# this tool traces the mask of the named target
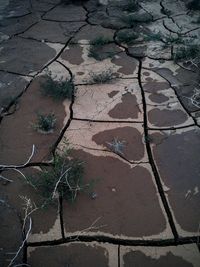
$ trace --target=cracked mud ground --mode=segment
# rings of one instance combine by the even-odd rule
[[[97,0],[90,0],[77,3],[57,0],[27,0],[13,1],[3,0],[0,4],[1,27],[0,32],[0,166],[0,266],[61,267],[65,266],[150,267],[170,266],[183,267],[200,267],[199,245],[200,235],[200,156],[200,99],[199,62],[190,60],[177,62],[172,59],[178,48],[177,38],[199,44],[200,34],[199,11],[192,11],[185,8],[188,1],[174,0],[140,0],[135,12],[126,9],[128,1],[112,0],[99,4]],[[55,204],[41,209],[42,198],[35,189],[28,184],[22,175],[28,176],[38,172],[43,165],[50,165],[54,152],[65,148],[67,139],[75,156],[84,162],[86,180],[96,179],[93,196],[82,193],[78,195],[76,202],[70,204],[60,196]],[[41,84],[48,69],[55,79],[73,78],[76,89],[71,100],[57,101],[41,94]],[[55,132],[49,134],[44,134],[34,131],[31,124],[35,121],[37,112],[54,113],[57,119]],[[91,41],[100,36],[111,40],[97,51],[100,60],[89,56]],[[105,83],[98,84],[90,82],[91,73],[99,74],[110,69],[114,74],[113,79]],[[23,227],[24,201],[29,199],[37,208],[27,216],[32,223],[31,228]],[[119,34],[127,36],[134,32],[138,34],[133,43],[124,44]],[[29,158],[33,144],[36,150],[29,164],[22,165]],[[121,142],[121,150],[112,149],[114,142]],[[126,19],[132,13],[134,20]]]

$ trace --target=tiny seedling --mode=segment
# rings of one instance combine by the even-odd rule
[[[45,82],[41,84],[42,88],[42,92],[46,95],[51,97],[57,100],[62,100],[68,98],[66,99],[71,99],[74,93],[75,89],[73,81],[71,79],[67,79],[63,80],[62,78],[59,80],[54,80],[52,77],[50,71],[46,76],[46,80]]]
[[[119,155],[125,156],[124,155],[123,151],[125,147],[125,144],[126,142],[122,140],[123,141],[118,140],[118,138],[114,138],[112,142],[106,142],[110,149],[110,150]]]
[[[55,128],[56,120],[55,115],[53,113],[47,114],[42,114],[38,113],[37,116],[37,122],[34,124],[33,125],[34,129],[38,131],[38,132],[47,133],[52,133]]]
[[[113,70],[110,68],[100,73],[96,73],[92,72],[90,74],[90,78],[89,83],[92,84],[102,84],[110,82],[114,77],[115,79],[115,76]]]

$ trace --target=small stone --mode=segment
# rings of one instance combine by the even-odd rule
[[[116,192],[116,189],[114,188],[112,188],[112,192]]]

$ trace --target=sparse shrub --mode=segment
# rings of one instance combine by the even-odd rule
[[[94,39],[90,41],[90,45],[98,46],[102,46],[106,44],[110,43],[113,41],[111,39],[104,36],[101,36],[97,37]]]
[[[175,61],[179,61],[183,60],[186,61],[190,61],[197,58],[200,58],[200,46],[196,44],[193,44],[189,45],[189,44],[187,45],[178,47],[174,53],[173,58]]]
[[[115,78],[114,74],[112,69],[110,69],[112,68],[108,69],[100,73],[96,73],[92,72],[90,74],[90,78],[89,83],[92,84],[101,84],[109,82],[114,78]]]
[[[188,9],[193,10],[200,10],[200,1],[198,0],[193,0],[186,5]]]
[[[129,44],[133,44],[136,38],[137,39],[139,36],[139,34],[135,32],[132,32],[123,30],[123,31],[118,32],[117,36],[117,40],[121,43]]]
[[[144,41],[162,41],[163,40],[163,36],[161,32],[155,33],[156,32],[153,32],[149,33],[147,36],[147,33],[144,37]]]
[[[42,92],[46,95],[51,97],[57,100],[62,100],[68,98],[66,99],[71,99],[74,93],[75,89],[73,81],[70,79],[63,80],[62,78],[59,80],[58,81],[53,79],[50,72],[46,75],[46,81],[41,84],[42,90]]]
[[[121,21],[127,24],[128,25],[126,26],[131,28],[137,25],[139,24],[137,23],[146,23],[151,21],[152,20],[151,16],[147,13],[145,14],[141,14],[143,15],[139,14],[135,13],[136,14],[125,14],[120,17]]]
[[[115,53],[110,51],[105,53],[104,51],[104,58],[101,54],[101,49],[106,45],[112,42],[112,40],[108,38],[103,36],[100,36],[90,41],[90,47],[88,56],[91,57],[95,58],[97,60],[101,60],[105,58],[112,57]]]
[[[33,125],[34,129],[40,132],[48,133],[53,132],[54,128],[55,128],[56,120],[55,115],[53,113],[49,114],[42,114],[38,113],[37,116],[37,122],[34,124]]]
[[[70,156],[70,150],[68,149],[63,155],[55,154],[53,163],[52,167],[43,167],[41,173],[36,177],[30,177],[28,178],[31,185],[40,192],[40,194],[44,197],[46,201],[53,201],[57,194],[70,202],[74,202],[80,192],[91,190],[92,182],[88,183],[84,183],[84,167],[82,162],[76,159],[72,159]]]

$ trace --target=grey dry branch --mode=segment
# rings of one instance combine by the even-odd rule
[[[71,100],[75,92],[75,87],[72,79],[65,79],[61,78],[58,80],[54,80],[51,75],[51,72],[48,72],[45,78],[45,83],[44,81],[41,85],[43,94],[51,97],[55,99],[56,100],[62,100],[67,99]]]

